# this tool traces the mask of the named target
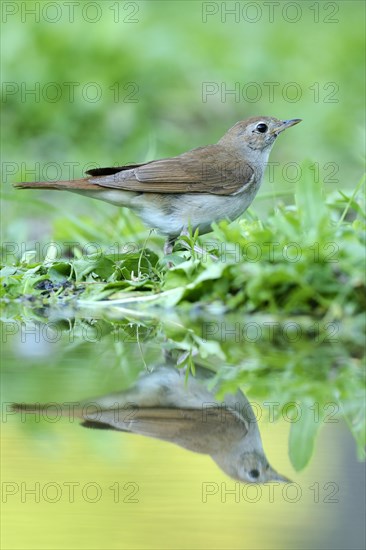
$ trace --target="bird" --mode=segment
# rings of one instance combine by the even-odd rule
[[[164,235],[166,239],[164,250],[165,255],[170,254],[178,237],[198,230],[200,235],[212,231],[212,223],[225,219],[232,221],[239,217],[252,203],[260,187],[271,149],[278,135],[287,129],[299,123],[301,119],[280,120],[269,116],[259,116],[240,121],[230,128],[216,144],[196,148],[174,157],[115,167],[98,168],[87,170],[85,178],[61,181],[14,182],[15,188],[64,190],[99,199],[120,207],[127,207],[136,213],[146,225]]]
[[[105,395],[75,403],[68,402],[66,406],[57,406],[53,401],[50,406],[39,404],[13,403],[13,410],[23,415],[45,412],[47,418],[64,416],[81,419],[83,427],[95,429],[134,433],[170,442],[191,451],[209,455],[228,476],[243,483],[290,482],[290,480],[276,472],[270,465],[264,452],[255,414],[246,396],[239,390],[234,393],[227,393],[222,400],[216,399],[217,385],[210,391],[207,386],[214,375],[210,370],[200,366],[196,367],[195,376],[183,369],[178,369],[170,365],[159,365],[148,372],[144,372],[130,389]],[[22,423],[26,419],[22,415]]]

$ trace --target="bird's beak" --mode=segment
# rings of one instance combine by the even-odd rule
[[[268,472],[267,471],[268,480],[269,482],[278,481],[284,483],[293,483],[293,481],[288,478],[284,476],[283,476],[271,468],[270,468]]]
[[[277,135],[282,132],[288,128],[297,124],[301,122],[303,120],[301,119],[293,119],[289,120],[281,121],[279,125],[280,126],[275,127],[271,133]]]

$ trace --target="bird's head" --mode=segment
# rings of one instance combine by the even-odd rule
[[[223,137],[219,142],[224,145],[234,145],[258,152],[270,149],[275,141],[278,135],[288,128],[301,122],[301,119],[281,120],[274,117],[263,116],[261,117],[253,117],[235,124]]]
[[[264,454],[261,454],[255,451],[243,453],[239,458],[237,472],[239,480],[245,483],[261,483],[277,481],[282,482],[291,482],[289,479],[276,472],[269,464]]]
[[[291,483],[291,480],[281,475],[271,467],[262,451],[259,449],[257,450],[250,450],[243,452],[239,452],[227,453],[212,457],[222,470],[226,472],[231,477],[243,483],[255,483],[259,484],[269,482],[278,482]]]

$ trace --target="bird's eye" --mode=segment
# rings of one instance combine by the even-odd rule
[[[256,128],[257,131],[261,133],[265,133],[268,129],[268,126],[267,125],[263,123],[259,123]]]
[[[254,479],[257,479],[258,478],[260,474],[259,470],[255,469],[254,469],[250,471],[249,472],[249,476]]]

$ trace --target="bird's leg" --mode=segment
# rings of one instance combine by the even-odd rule
[[[163,353],[164,363],[169,366],[175,363],[173,357],[172,350],[167,349],[163,348]],[[167,341],[167,338],[165,338],[165,341]]]
[[[172,253],[176,239],[174,236],[174,238],[168,237],[164,245],[164,255],[169,255]]]

